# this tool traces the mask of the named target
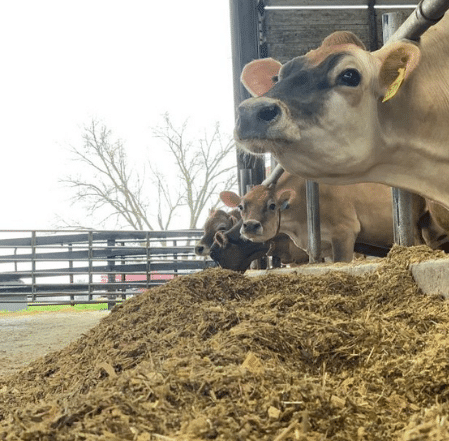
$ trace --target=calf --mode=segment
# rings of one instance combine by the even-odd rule
[[[230,269],[237,271],[244,271],[250,267],[251,262],[267,255],[271,255],[280,259],[283,264],[302,264],[308,262],[308,254],[300,248],[296,247],[290,238],[284,234],[280,234],[271,240],[266,242],[253,242],[243,237],[240,232],[242,221],[240,221],[228,231],[220,231],[216,233],[214,244],[211,246],[210,253],[211,258],[223,268]]]
[[[329,184],[349,184],[361,182],[376,182],[403,188],[430,198],[449,207],[449,12],[438,23],[426,31],[417,43],[404,40],[389,43],[376,52],[368,52],[357,36],[348,32],[335,32],[325,39],[320,47],[283,65],[272,59],[255,60],[245,67],[242,74],[242,82],[254,97],[243,101],[239,107],[234,138],[241,147],[252,153],[271,152],[286,170],[306,178]]]
[[[197,255],[206,257],[209,256],[210,248],[214,241],[214,237],[217,231],[226,231],[231,229],[241,218],[240,211],[235,209],[228,212],[221,210],[211,210],[210,214],[205,223],[204,228],[204,234],[196,244],[195,248],[195,252]]]
[[[393,244],[393,226],[391,188],[378,184],[358,184],[345,186],[336,186],[324,185],[320,186],[320,213],[321,217],[322,257],[331,256],[334,261],[352,261],[356,243],[388,248]],[[276,185],[269,186],[259,185],[253,188],[242,198],[231,192],[221,192],[220,197],[227,206],[239,208],[243,221],[241,231],[242,235],[256,242],[266,242],[280,233],[285,233],[302,249],[307,250],[307,224],[305,186],[305,179],[284,172]],[[415,235],[416,244],[423,243],[417,225],[419,218],[424,211],[424,200],[416,195],[414,199]]]

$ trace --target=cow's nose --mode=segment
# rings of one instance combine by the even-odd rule
[[[241,232],[244,234],[261,234],[263,229],[261,223],[258,221],[253,220],[249,220],[244,222],[243,221]]]
[[[238,109],[236,127],[236,132],[240,139],[256,139],[265,138],[267,135],[267,130],[277,122],[282,113],[281,108],[275,103],[262,99],[250,99],[243,102]]]
[[[264,121],[268,123],[274,120],[281,112],[279,106],[275,105],[269,105],[259,110],[256,116],[259,120]]]
[[[200,256],[204,256],[206,253],[206,247],[202,245],[196,245],[195,248],[195,254],[199,255]]]

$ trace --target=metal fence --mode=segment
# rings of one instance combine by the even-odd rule
[[[28,304],[73,304],[107,302],[111,304],[149,288],[166,282],[175,277],[203,269],[215,265],[212,261],[197,257],[194,253],[194,244],[203,233],[201,230],[161,231],[87,231],[83,230],[61,231],[46,230],[22,231],[0,230],[0,309],[18,309],[19,305]]]

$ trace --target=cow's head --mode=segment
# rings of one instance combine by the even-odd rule
[[[240,218],[240,214],[238,210],[233,210],[230,212],[226,212],[222,210],[211,210],[210,214],[205,223],[204,228],[204,234],[195,246],[195,253],[200,256],[209,256],[210,248],[214,241],[214,236],[219,231],[226,231],[232,228],[235,223],[237,223]]]
[[[260,258],[266,255],[271,246],[267,243],[256,243],[248,240],[241,236],[240,231],[242,222],[241,220],[228,231],[220,231],[216,233],[214,242],[210,250],[210,255],[213,260],[223,268],[238,271],[244,271],[249,268],[252,261]]]
[[[254,97],[243,101],[239,107],[234,138],[241,147],[255,154],[271,152],[287,171],[308,178],[330,183],[345,183],[356,182],[359,176],[366,173],[379,162],[385,162],[385,150],[375,147],[381,145],[380,140],[388,137],[388,125],[381,126],[379,108],[388,113],[392,102],[399,99],[408,86],[409,78],[420,60],[420,49],[410,42],[395,42],[373,53],[367,52],[363,44],[354,34],[347,32],[336,32],[325,39],[320,47],[283,65],[271,58],[252,61],[243,69],[242,82]]]
[[[229,207],[237,207],[240,211],[243,222],[240,232],[245,237],[256,242],[264,242],[273,238],[279,233],[281,214],[282,211],[289,208],[290,200],[296,195],[295,190],[291,189],[276,190],[275,186],[269,186],[259,185],[254,187],[242,198],[233,192],[225,191],[220,193],[221,200]]]

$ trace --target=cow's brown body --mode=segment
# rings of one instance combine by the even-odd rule
[[[355,244],[360,243],[385,248],[391,247],[393,243],[393,230],[391,188],[378,184],[368,183],[344,186],[320,185],[320,206],[322,249],[322,257],[330,257],[335,261],[352,261]],[[253,188],[242,198],[231,192],[221,192],[221,199],[229,206],[239,206],[243,221],[241,233],[253,241],[266,242],[280,233],[285,233],[302,249],[307,250],[307,219],[306,212],[305,179],[285,172],[274,187],[260,185]],[[417,224],[419,218],[424,211],[425,200],[417,195],[414,199],[415,240],[416,244],[423,243]]]

